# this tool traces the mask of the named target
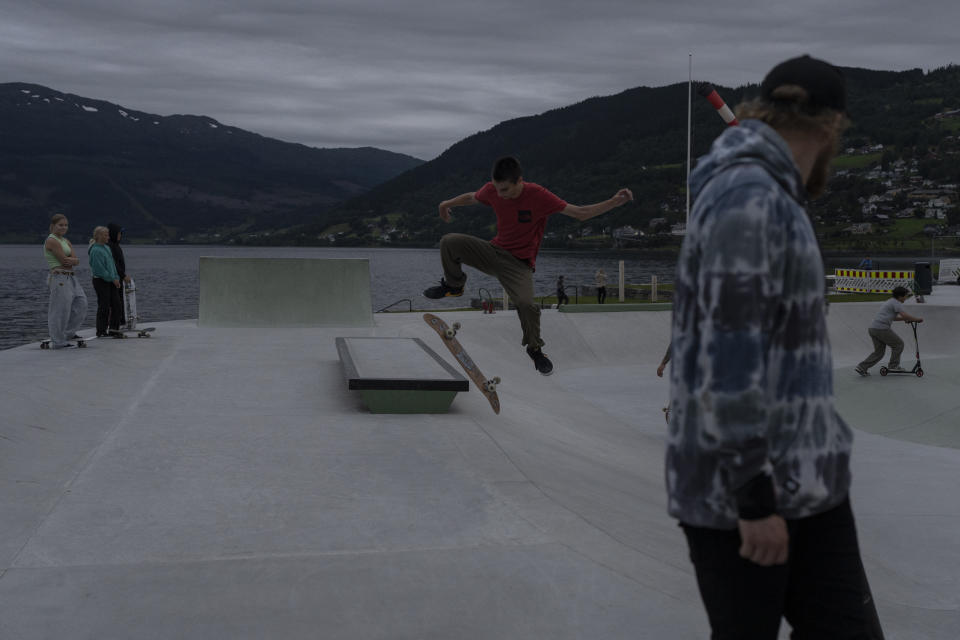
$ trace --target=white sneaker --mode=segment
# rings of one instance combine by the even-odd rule
[[[888,372],[895,372],[899,373],[901,372],[905,372],[906,370],[900,366],[887,366]]]

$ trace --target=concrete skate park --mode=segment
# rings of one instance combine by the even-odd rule
[[[366,307],[291,309],[268,322],[252,313],[234,327],[223,291],[231,270],[201,281],[200,319],[158,323],[151,339],[92,340],[84,350],[44,351],[34,344],[0,352],[3,405],[0,449],[0,639],[68,638],[490,638],[705,638],[710,635],[681,532],[665,511],[663,464],[667,382],[654,374],[669,338],[669,310],[580,313],[543,311],[543,334],[557,371],[550,377],[539,376],[521,347],[516,313],[438,312],[445,320],[463,325],[457,337],[487,376],[499,376],[500,416],[476,389],[456,394],[446,413],[371,413],[347,383],[335,342],[336,337],[418,338],[458,371],[458,365],[419,313],[372,314]],[[866,329],[879,303],[832,304],[828,313],[839,411],[855,429],[852,500],[866,567],[887,639],[955,639],[960,619],[960,286],[937,286],[924,304],[908,301],[909,312],[925,318],[918,331],[925,376],[858,377],[852,367],[872,350]],[[301,301],[354,281],[352,267],[317,291],[299,291]],[[896,324],[906,344],[902,365],[913,366],[913,338],[908,325]]]

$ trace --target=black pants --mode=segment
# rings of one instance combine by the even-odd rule
[[[569,304],[569,298],[562,289],[557,289],[557,303],[559,307],[562,304]]]
[[[788,564],[763,567],[740,557],[738,553],[741,542],[738,530],[718,530],[681,525],[685,532],[700,591],[710,622],[713,640],[742,639],[761,640],[777,638],[781,616],[792,626],[792,640],[835,639],[882,640],[883,635],[860,556],[852,510],[848,500],[825,513],[787,522],[790,539]]]
[[[597,288],[598,303],[603,304],[607,295],[605,285]]]
[[[93,278],[93,284],[97,297],[96,332],[97,336],[106,334],[108,328],[112,330],[118,330],[123,314],[123,308],[120,290],[111,282],[97,278]]]

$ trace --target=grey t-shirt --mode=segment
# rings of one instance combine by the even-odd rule
[[[889,329],[897,314],[902,311],[903,307],[902,303],[893,296],[882,304],[873,321],[870,327],[872,329]]]

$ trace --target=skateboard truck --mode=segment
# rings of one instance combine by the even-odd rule
[[[490,393],[492,393],[496,390],[496,386],[500,384],[501,380],[500,377],[494,377],[494,378],[486,380],[483,385],[485,390]]]
[[[453,339],[456,335],[461,326],[460,322],[454,322],[452,326],[445,329],[444,334],[445,338],[449,339]]]

